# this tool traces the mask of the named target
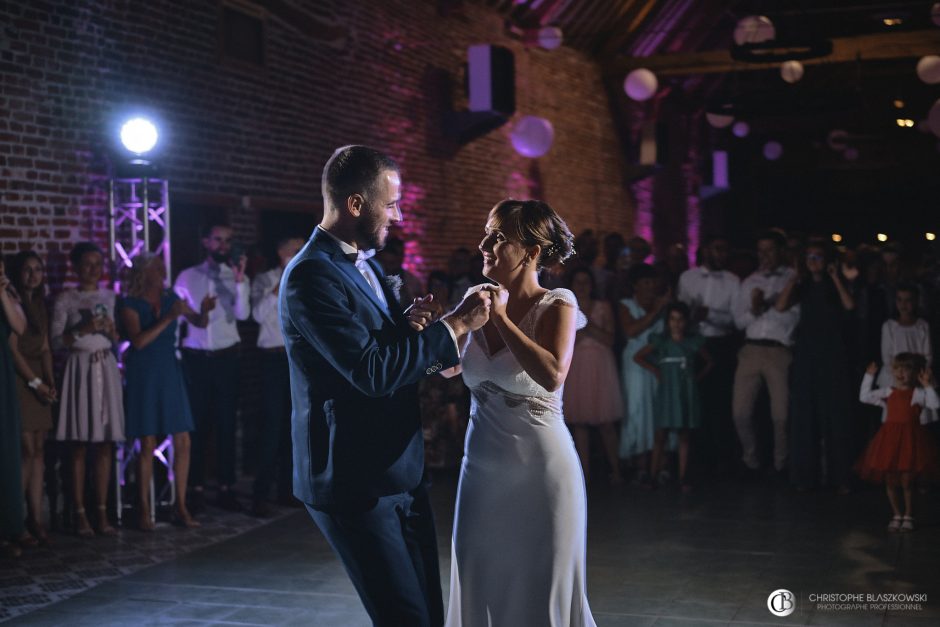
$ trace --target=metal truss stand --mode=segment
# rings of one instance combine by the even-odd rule
[[[133,258],[143,252],[161,253],[164,261],[167,277],[171,276],[170,206],[167,179],[141,177],[111,178],[108,185],[109,211],[109,252],[111,263],[111,274],[116,289],[120,294],[120,269],[131,267]],[[176,500],[176,488],[173,470],[174,452],[171,433],[154,450],[154,461],[166,466],[168,482],[156,496],[153,479],[150,486],[151,520],[154,521],[157,506],[173,505]],[[120,523],[125,509],[137,499],[126,499],[131,502],[126,504],[123,493],[129,467],[137,459],[140,449],[140,441],[131,441],[117,447],[116,460],[116,470],[117,518]]]

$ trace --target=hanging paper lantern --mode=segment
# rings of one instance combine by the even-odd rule
[[[927,122],[930,129],[936,136],[940,137],[940,99],[938,99],[932,106],[928,114]]]
[[[551,122],[546,119],[534,116],[524,116],[515,124],[511,133],[511,142],[516,152],[523,156],[531,158],[538,158],[547,153],[551,147],[554,137],[554,131]]]
[[[734,124],[732,128],[732,132],[736,137],[743,138],[748,135],[750,130],[749,125],[743,121],[739,121]]]
[[[921,81],[927,84],[935,84],[940,83],[940,56],[934,55],[928,55],[921,58],[918,62],[916,68],[917,74]]]
[[[645,101],[654,95],[658,87],[658,81],[654,73],[647,69],[643,68],[639,68],[632,71],[628,74],[624,82],[624,90],[631,99],[638,101]]]
[[[763,155],[767,160],[774,161],[780,158],[783,153],[782,145],[776,141],[768,141],[763,148]]]
[[[706,119],[711,126],[715,128],[725,128],[731,125],[734,121],[733,116],[713,113],[706,113]]]
[[[737,45],[760,43],[771,40],[775,38],[775,29],[771,20],[764,16],[747,16],[739,20],[734,31],[734,40]]]
[[[543,26],[538,30],[537,40],[540,47],[547,50],[553,50],[561,46],[563,42],[563,33],[562,29],[556,26]]]
[[[791,84],[798,82],[802,77],[804,73],[804,67],[799,61],[792,60],[784,62],[781,66],[781,75],[784,81]]]
[[[838,152],[845,150],[847,145],[848,133],[841,129],[835,129],[828,134],[827,143],[832,150]]]

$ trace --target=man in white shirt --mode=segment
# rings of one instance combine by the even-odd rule
[[[278,266],[258,275],[253,279],[251,289],[252,318],[260,325],[257,343],[261,353],[262,395],[264,421],[260,431],[258,468],[253,486],[253,500],[250,514],[264,518],[270,514],[267,501],[272,483],[276,484],[277,502],[283,505],[298,503],[292,496],[291,404],[289,368],[278,310],[278,299],[281,276],[287,264],[304,245],[305,239],[297,237],[286,237],[278,242],[276,250],[279,261]]]
[[[204,263],[182,270],[173,287],[180,298],[198,306],[206,296],[215,299],[216,307],[210,312],[208,325],[203,329],[188,326],[188,332],[182,342],[183,363],[195,425],[192,441],[190,476],[194,506],[202,501],[206,467],[205,456],[209,434],[214,430],[216,438],[217,478],[219,485],[218,506],[234,511],[243,509],[231,490],[236,480],[236,426],[239,373],[239,348],[240,338],[236,322],[247,320],[250,315],[250,283],[245,274],[247,257],[243,254],[232,260],[232,227],[216,223],[203,230],[202,244],[207,254]]]
[[[753,422],[753,412],[761,385],[766,384],[769,396],[774,438],[774,467],[779,478],[783,478],[788,458],[787,437],[787,419],[789,404],[789,368],[792,360],[791,349],[793,333],[799,320],[799,305],[782,312],[775,308],[777,298],[795,271],[783,264],[786,241],[781,233],[769,230],[758,237],[757,248],[759,268],[742,282],[734,310],[734,318],[737,326],[745,331],[744,345],[738,355],[738,365],[735,375],[732,410],[735,424],[743,451],[743,461],[748,470],[755,471],[761,467]]]
[[[699,334],[706,338],[705,348],[714,361],[715,366],[702,382],[703,424],[697,434],[702,442],[698,449],[710,470],[721,472],[730,470],[736,445],[735,432],[731,416],[733,376],[739,342],[733,311],[740,287],[739,278],[726,269],[730,249],[728,240],[722,236],[714,236],[704,241],[701,248],[704,265],[687,270],[680,276],[678,284],[678,299],[689,306]]]

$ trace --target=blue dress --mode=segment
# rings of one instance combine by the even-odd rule
[[[638,336],[629,339],[622,353],[622,381],[627,410],[623,421],[620,445],[620,458],[627,458],[644,453],[652,449],[654,438],[654,399],[657,387],[656,377],[648,370],[633,361],[635,354],[649,343],[652,335],[663,333],[663,320],[661,315],[655,322]],[[639,319],[646,315],[646,311],[633,299],[623,299],[622,303],[634,318]]]
[[[128,348],[124,356],[126,386],[124,395],[125,405],[125,432],[128,440],[144,436],[180,433],[194,430],[194,424],[181,367],[176,355],[176,336],[177,322],[173,321],[154,341],[142,349]],[[119,307],[128,307],[138,313],[142,332],[157,324],[163,314],[179,297],[171,290],[166,290],[161,297],[160,312],[154,312],[149,302],[140,298],[126,297]]]

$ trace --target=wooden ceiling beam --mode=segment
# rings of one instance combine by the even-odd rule
[[[802,60],[803,66],[863,61],[909,58],[914,58],[937,53],[940,49],[940,29],[873,34],[833,39],[833,53],[824,57]],[[643,58],[616,58],[602,63],[604,75],[610,77],[620,77],[632,70],[641,67],[649,69],[659,76],[672,76],[698,74],[723,73],[772,69],[779,67],[780,63],[748,63],[731,59],[730,50],[715,50],[702,52],[656,55]]]

